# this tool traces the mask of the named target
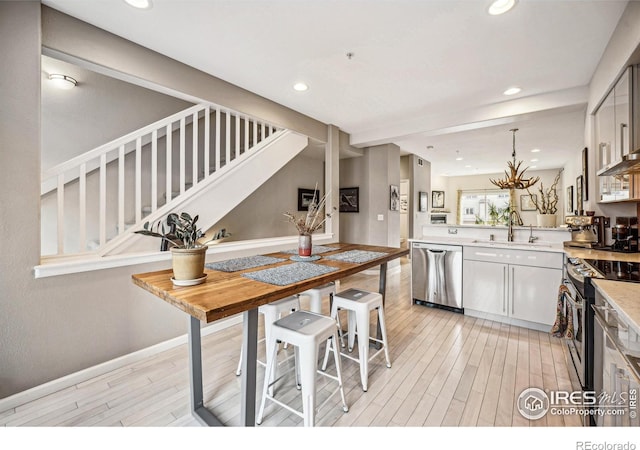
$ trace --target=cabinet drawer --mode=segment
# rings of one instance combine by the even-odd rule
[[[463,260],[470,260],[490,262],[495,262],[528,266],[555,268],[562,268],[563,264],[563,254],[559,252],[548,252],[523,250],[489,247],[479,247],[465,246],[463,249]]]

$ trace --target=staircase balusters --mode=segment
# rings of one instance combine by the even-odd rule
[[[239,114],[216,105],[196,105],[87,152],[48,170],[43,174],[41,192],[51,214],[43,214],[43,220],[56,221],[56,226],[43,222],[43,242],[51,242],[52,248],[46,252],[60,255],[93,251],[102,252],[101,247],[114,238],[125,233],[130,226],[139,227],[148,213],[156,216],[169,210],[172,202],[181,201],[176,198],[210,177],[236,160],[277,131],[276,127],[251,117]],[[192,132],[190,160],[187,156],[187,135]],[[175,162],[173,144],[176,138],[178,144],[176,149],[179,153]],[[44,196],[55,190],[55,196],[49,200]],[[65,196],[73,200],[77,193],[78,201],[65,202]],[[178,194],[174,194],[174,181],[178,181]],[[165,148],[163,153],[161,143],[163,139]],[[127,223],[127,218],[133,219],[133,223]],[[164,203],[160,198],[164,193]]]

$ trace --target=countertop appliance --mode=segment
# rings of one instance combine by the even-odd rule
[[[412,277],[412,303],[437,307],[457,312],[463,312],[462,293],[462,246],[414,242],[411,249]]]
[[[615,281],[640,282],[640,263],[621,261],[613,261],[590,259],[568,258],[565,268],[565,284],[570,291],[572,297],[570,301],[574,311],[574,325],[575,331],[573,339],[567,340],[568,349],[576,373],[584,391],[593,391],[595,387],[596,370],[594,337],[596,333],[595,326],[595,314],[592,306],[596,303],[595,289],[592,283],[592,279],[606,279]],[[585,425],[595,425],[594,417],[584,415]]]
[[[640,335],[625,322],[625,318],[600,294],[596,292],[596,301],[593,307],[595,320],[594,325],[594,390],[599,403],[595,407],[594,421],[596,426],[640,426],[638,395],[640,388]]]
[[[571,231],[571,241],[564,241],[564,246],[570,247],[593,248],[604,247],[604,228],[609,224],[609,218],[601,216],[589,216],[575,215],[565,217],[565,222],[569,227]]]
[[[616,225],[612,227],[612,235],[613,243],[611,247],[611,251],[626,252],[638,252],[638,228],[637,217],[616,217]]]

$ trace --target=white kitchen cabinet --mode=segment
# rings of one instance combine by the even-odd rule
[[[488,318],[523,321],[519,324],[533,323],[550,327],[555,322],[558,289],[562,281],[562,269],[563,257],[560,253],[477,247],[463,247],[463,304],[465,312],[473,315],[477,313],[489,314]]]
[[[463,304],[464,308],[487,313],[501,315],[506,315],[506,301],[507,271],[508,265],[504,264],[471,260],[464,260],[463,265]]]

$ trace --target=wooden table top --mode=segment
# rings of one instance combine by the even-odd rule
[[[289,259],[292,254],[280,252],[272,253],[264,256],[278,257],[286,260],[274,264],[233,272],[228,272],[206,269],[207,279],[203,284],[186,287],[174,286],[171,280],[173,274],[171,269],[131,275],[134,283],[181,310],[202,321],[208,323],[252,309],[271,302],[345,277],[382,264],[408,254],[409,249],[339,243],[334,244],[323,244],[323,247],[335,247],[336,251],[331,251],[321,254],[322,258],[312,263],[335,267],[339,270],[285,286],[280,286],[252,280],[241,275],[245,273],[286,265],[294,262]],[[384,255],[363,263],[353,263],[326,259],[325,256],[341,253],[350,250],[357,250],[386,253]]]

